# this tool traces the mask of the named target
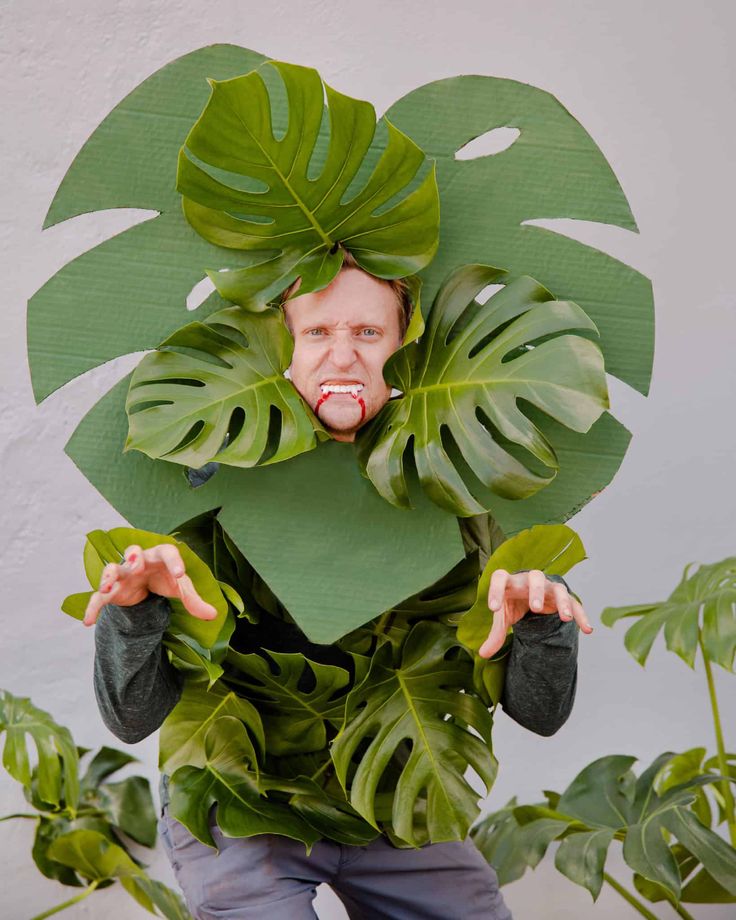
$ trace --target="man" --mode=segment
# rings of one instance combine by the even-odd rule
[[[160,831],[190,908],[197,918],[304,920],[315,917],[312,904],[317,883],[328,882],[334,889],[353,918],[505,920],[511,916],[501,897],[495,873],[470,841],[434,844],[418,849],[396,849],[383,836],[366,846],[349,846],[321,839],[308,857],[301,843],[273,833],[235,839],[224,837],[212,820],[212,831],[220,852],[203,845],[167,812],[165,797]],[[348,442],[386,403],[392,394],[382,375],[385,361],[401,345],[408,321],[407,296],[400,283],[380,281],[349,262],[326,289],[293,298],[284,304],[285,318],[294,339],[291,381],[334,439]],[[86,611],[85,624],[92,625],[107,604],[96,633],[95,688],[105,723],[124,741],[136,741],[156,730],[176,703],[181,690],[181,675],[169,664],[160,642],[168,621],[168,597],[178,597],[192,616],[213,619],[216,611],[198,596],[174,545],[160,545],[144,551],[136,545],[126,548],[124,564],[107,566]],[[553,734],[567,718],[575,695],[577,631],[592,632],[581,604],[569,594],[564,582],[547,579],[541,571],[513,574],[498,570],[491,579],[488,603],[494,619],[479,654],[489,658],[503,645],[509,626],[516,624],[502,705],[513,718],[540,734]]]

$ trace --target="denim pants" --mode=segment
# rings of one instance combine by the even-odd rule
[[[165,808],[159,824],[160,835],[190,910],[198,920],[316,920],[313,903],[319,883],[327,883],[341,900],[351,920],[509,920],[513,917],[503,901],[495,871],[483,858],[470,838],[462,842],[430,844],[419,849],[396,849],[382,836],[365,846],[345,845],[326,840],[317,841],[308,857],[302,843],[277,834],[263,834],[248,838],[226,838],[211,819],[210,826],[219,852],[198,842]]]

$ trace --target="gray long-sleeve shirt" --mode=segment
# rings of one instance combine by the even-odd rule
[[[126,607],[110,604],[104,608],[96,628],[96,649],[94,665],[94,688],[101,715],[107,727],[124,742],[136,743],[157,730],[176,704],[181,694],[182,676],[169,662],[162,638],[169,621],[170,605],[166,598],[151,594],[138,604]],[[541,735],[552,735],[562,726],[570,714],[575,696],[577,673],[578,628],[574,621],[563,622],[557,614],[543,615],[528,613],[514,628],[501,705],[508,715],[524,727]],[[558,575],[549,578],[565,583]]]

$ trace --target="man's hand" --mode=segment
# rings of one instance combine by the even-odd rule
[[[584,633],[589,634],[594,630],[589,623],[583,607],[575,598],[571,597],[564,584],[551,581],[540,570],[511,574],[502,569],[497,569],[491,576],[488,599],[489,607],[493,613],[493,623],[488,637],[479,649],[479,656],[489,658],[502,647],[509,627],[516,623],[530,611],[537,614],[558,614],[562,621],[574,619]]]
[[[125,562],[121,564],[110,563],[104,568],[99,589],[93,593],[85,611],[84,625],[91,626],[97,621],[100,611],[106,604],[111,603],[121,606],[132,606],[142,601],[151,592],[161,596],[180,599],[191,616],[204,620],[213,620],[217,615],[216,609],[202,599],[195,589],[189,576],[185,574],[185,567],[178,548],[171,544],[160,544],[145,550],[136,545],[128,546],[124,553]]]

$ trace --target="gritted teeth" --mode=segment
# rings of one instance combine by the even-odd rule
[[[338,384],[323,384],[320,388],[323,395],[329,393],[342,393],[357,396],[364,388],[363,384],[355,383],[357,384],[346,384],[342,385]]]

